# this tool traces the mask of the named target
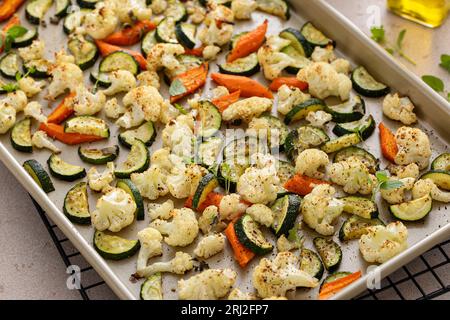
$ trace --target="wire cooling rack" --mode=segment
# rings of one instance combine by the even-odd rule
[[[441,299],[450,300],[450,238],[448,240],[433,248],[413,261],[382,280],[380,289],[374,290],[367,290],[355,299],[374,300],[392,299],[401,300],[408,300]],[[51,222],[41,207],[33,200],[34,204],[58,251],[66,266],[76,265],[80,268],[81,276],[81,284],[78,290],[83,300],[113,298],[117,298],[105,283],[72,245],[55,224]]]

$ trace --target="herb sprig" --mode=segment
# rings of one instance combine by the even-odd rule
[[[398,35],[396,40],[395,45],[388,44],[386,40],[384,26],[375,26],[371,28],[371,38],[375,41],[380,44],[384,47],[386,51],[393,55],[397,54],[415,66],[417,64],[414,60],[404,53],[403,49],[403,45],[405,37],[407,30],[405,29],[401,30]]]
[[[372,195],[372,200],[375,200],[375,197],[379,190],[390,190],[397,189],[403,186],[404,185],[402,181],[396,180],[390,180],[388,175],[387,172],[383,171],[377,171],[375,175],[377,180],[377,184],[373,190]]]
[[[4,34],[4,39],[0,37],[0,47],[3,46],[5,52],[9,52],[11,50],[12,44],[14,40],[26,34],[28,30],[25,27],[17,25],[12,27],[6,31],[5,36]]]

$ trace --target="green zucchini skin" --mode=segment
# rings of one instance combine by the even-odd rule
[[[380,161],[373,155],[369,152],[362,148],[355,146],[350,146],[339,151],[335,153],[334,162],[339,162],[347,160],[350,157],[355,157],[359,159],[368,169],[371,174],[375,174],[379,169],[379,165]]]
[[[95,9],[96,4],[101,0],[77,0],[78,5],[82,8],[93,9]]]
[[[327,142],[323,145],[321,146],[321,150],[327,153],[332,153],[337,152],[345,148],[353,146],[361,142],[361,140],[360,136],[356,133],[351,133],[353,134],[347,134]]]
[[[147,148],[144,143],[140,140],[136,139],[132,146],[130,151],[124,164],[125,168],[121,169],[117,168],[114,173],[117,178],[121,179],[125,179],[130,177],[132,173],[141,173],[147,170],[150,164],[150,157],[149,152]],[[138,156],[140,157],[137,160],[132,158]]]
[[[78,154],[81,160],[84,162],[96,165],[102,165],[115,160],[119,154],[119,147],[116,145],[108,148],[98,149],[91,149],[81,146],[79,146],[78,150]]]
[[[366,219],[356,215],[353,215],[344,222],[341,227],[339,233],[339,237],[340,241],[347,241],[357,239],[359,239],[362,235],[367,234],[366,228],[372,226],[381,225],[385,225],[381,220],[377,218],[373,219]]]
[[[348,134],[354,133],[358,133],[362,139],[362,140],[366,140],[374,133],[376,126],[375,120],[373,118],[371,114],[369,117],[363,120],[363,119],[357,121],[346,123],[337,123],[333,129],[333,133],[338,136],[342,136]]]
[[[91,218],[89,210],[89,206],[87,190],[87,182],[80,182],[71,188],[66,195],[64,200],[63,211],[67,218],[72,222],[78,224],[86,225],[91,223]],[[85,211],[82,211],[78,208],[71,208],[76,205],[75,201],[82,201],[81,205],[84,207]],[[78,210],[77,209],[81,211],[75,212],[74,210]]]
[[[33,0],[28,2],[25,11],[25,16],[28,21],[32,24],[39,25],[41,21],[52,4],[53,0]],[[41,4],[43,6],[41,12],[34,12],[34,8],[35,8],[37,4]]]
[[[55,17],[60,18],[64,18],[68,13],[71,2],[70,0],[56,0],[55,3],[56,8],[55,9]],[[58,7],[59,5],[59,9]]]
[[[49,157],[47,162],[51,175],[58,179],[65,181],[71,182],[86,177],[86,172],[84,168],[77,166],[71,165],[65,162],[60,158],[54,154]],[[64,172],[64,167],[68,167],[73,169],[75,171],[72,173]]]
[[[204,138],[208,138],[213,136],[220,130],[222,123],[222,118],[221,114],[216,106],[209,101],[204,100],[199,102],[198,113],[200,120],[201,125],[199,129],[199,135]]]
[[[88,40],[80,41],[75,38],[69,41],[68,46],[69,50],[75,58],[75,63],[79,66],[81,70],[85,70],[91,68],[95,63],[100,55],[97,46],[93,42]],[[82,46],[86,46],[90,48],[89,54],[85,55],[78,52],[77,53],[77,49],[81,49]]]
[[[20,73],[19,66],[19,62],[20,60],[19,55],[13,52],[10,52],[6,54],[0,59],[0,74],[4,77],[8,79],[12,79],[15,80],[18,73]]]
[[[368,219],[368,220],[377,218],[379,214],[377,206],[375,202],[369,199],[363,197],[355,196],[347,196],[339,199],[344,202],[344,211],[351,214],[356,215],[364,219]]]
[[[274,213],[274,222],[272,226],[272,229],[277,237],[283,235],[287,236],[290,230],[294,227],[296,219],[299,214],[300,207],[301,203],[301,199],[298,195],[292,194],[289,194],[277,199],[271,208]],[[283,207],[286,206],[286,208]]]
[[[94,234],[93,243],[95,250],[104,258],[110,260],[122,260],[130,257],[134,255],[140,248],[140,242],[137,240],[130,240],[126,239],[116,236],[112,236],[105,233],[101,231],[96,230]],[[113,240],[115,242],[121,242],[121,247],[125,247],[125,243],[127,248],[123,248],[121,251],[115,252],[110,252],[113,251],[105,247],[104,243]]]
[[[368,97],[377,98],[382,97],[386,95],[390,92],[390,88],[383,84],[376,81],[368,72],[364,67],[360,66],[353,70],[351,77],[352,84],[355,91],[363,96]],[[375,87],[371,88],[367,85],[367,81],[372,83]]]
[[[359,96],[355,96],[352,100],[343,103],[339,105],[333,106],[326,106],[325,111],[331,114],[334,122],[338,123],[345,123],[357,121],[363,118],[365,114],[366,109],[365,105],[365,101]],[[351,112],[340,112],[338,108],[347,108],[351,105]]]
[[[89,76],[90,79],[92,83],[96,84],[101,87],[107,88],[111,85],[111,81],[109,79],[108,74],[104,73],[95,72],[91,72]]]
[[[178,41],[181,44],[185,47],[192,49],[195,47],[195,40],[196,26],[192,24],[181,22],[183,23],[177,23],[175,27],[175,34]],[[187,34],[187,32],[186,28],[193,28],[193,34],[191,35]]]
[[[109,54],[103,58],[99,65],[99,72],[104,73],[108,73],[114,71],[121,70],[125,70],[131,72],[135,77],[139,73],[140,67],[138,63],[134,57],[128,53],[123,51],[117,51]]]
[[[273,245],[267,241],[259,228],[258,224],[248,215],[244,215],[236,221],[235,225],[235,229],[236,235],[240,243],[253,252],[258,255],[264,255],[271,252],[273,249]]]
[[[149,277],[142,283],[140,291],[140,299],[143,300],[161,300],[163,299],[162,288],[162,278],[161,273],[157,273]]]
[[[343,278],[352,274],[353,273],[344,271],[342,272],[335,272],[326,277],[322,283],[320,287],[320,289],[326,284],[337,280],[341,278]]]
[[[217,187],[218,187],[219,183],[219,182],[215,175],[211,173],[207,173],[201,180],[194,194],[192,201],[192,207],[196,210],[202,203],[205,199],[207,195]]]
[[[431,170],[436,171],[450,171],[450,153],[444,153],[440,155],[433,160],[431,166]]]
[[[136,219],[140,221],[145,219],[145,212],[143,199],[138,189],[133,183],[131,180],[127,179],[122,179],[117,182],[116,187],[122,189],[128,193],[132,197],[135,202],[137,207],[136,210]]]
[[[308,21],[302,27],[300,31],[305,38],[311,46],[316,47],[316,46],[323,47],[323,48],[328,46],[329,45],[336,47],[336,42],[333,40],[327,37],[317,28],[316,28],[312,22]],[[317,35],[315,37],[311,36],[312,33],[315,33]],[[312,38],[318,39],[321,38],[321,40],[317,41]]]
[[[24,168],[27,172],[33,179],[41,188],[45,193],[49,193],[55,190],[52,181],[50,177],[43,167],[37,160],[31,159],[24,162],[23,165]]]
[[[291,40],[291,45],[304,56],[309,58],[313,52],[314,49],[299,30],[292,28],[287,28],[281,32],[279,36],[282,38],[286,39]]]
[[[294,106],[292,110],[286,114],[285,118],[284,119],[285,124],[288,125],[292,123],[293,122],[301,120],[305,118],[308,114],[310,112],[321,110],[324,110],[326,107],[325,103],[322,100],[313,98],[306,101],[298,105]]]
[[[16,37],[12,43],[12,48],[20,48],[25,47],[31,45],[31,44],[34,40],[38,38],[38,32],[36,28],[34,28],[32,29],[27,31],[27,33],[21,37],[17,38]]]
[[[32,61],[31,63],[32,65],[23,64],[22,68],[24,73],[28,73],[31,77],[38,79],[44,79],[49,77],[50,76],[47,63],[44,59],[43,62],[42,60],[43,65],[36,65],[36,62]],[[32,66],[35,70],[30,70],[31,68]]]
[[[247,76],[252,76],[260,71],[260,67],[256,53],[249,54],[249,56],[237,59],[230,63],[226,62],[218,66],[219,68],[219,72],[221,73],[234,75]]]
[[[31,131],[31,118],[26,118],[22,120],[15,123],[11,131],[10,139],[12,144],[13,148],[21,152],[25,152],[30,153],[32,152]]]
[[[120,144],[128,148],[131,148],[133,143],[134,139],[138,139],[142,141],[148,147],[152,145],[157,135],[157,130],[156,132],[155,126],[152,121],[148,121],[139,126],[138,128],[134,129],[127,130],[123,132],[118,135],[118,140]]]
[[[313,277],[319,280],[322,278],[324,271],[324,267],[322,262],[318,254],[311,250],[304,248],[301,250],[300,259],[300,270],[304,271],[311,275]]]
[[[331,239],[328,239],[320,237],[316,237],[313,241],[314,245],[318,252],[323,262],[325,267],[328,272],[332,272],[336,271],[340,264],[342,260],[342,252],[340,246],[335,242]]]
[[[389,210],[394,217],[399,220],[411,222],[409,221],[418,221],[424,219],[431,212],[432,208],[432,199],[430,195],[426,195],[426,196],[419,198],[403,203],[389,206]]]
[[[450,171],[440,170],[432,170],[422,175],[419,179],[431,179],[438,187],[448,191],[450,190]]]
[[[330,140],[329,136],[325,132],[323,129],[310,126],[301,126],[298,128],[293,130],[287,135],[284,146],[284,150],[289,158],[289,159],[294,160],[299,153],[304,150],[310,148],[319,147]]]

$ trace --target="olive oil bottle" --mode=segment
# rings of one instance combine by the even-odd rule
[[[426,26],[434,28],[440,26],[444,21],[447,16],[449,7],[449,0],[387,0],[389,9],[395,13],[410,20],[417,22]]]

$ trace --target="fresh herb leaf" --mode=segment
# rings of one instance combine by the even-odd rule
[[[406,32],[406,29],[402,29],[404,30],[401,30],[397,38],[397,43],[396,41],[398,49],[401,50],[402,48],[403,43]]]
[[[370,29],[371,33],[371,38],[375,41],[379,43],[383,42],[385,37],[385,31],[383,26],[379,26],[379,27],[374,26]]]
[[[387,173],[384,171],[377,171],[375,175],[377,179],[378,183],[382,183],[388,181],[389,178],[388,177]]]
[[[385,49],[389,54],[394,55],[395,52],[394,49],[390,48],[387,48]]]
[[[174,105],[176,109],[178,109],[179,112],[184,115],[188,114],[188,111],[181,106],[180,104],[176,103]]]
[[[441,61],[440,66],[450,72],[450,55],[444,54],[440,57]]]
[[[14,39],[22,36],[25,35],[28,30],[25,27],[17,25],[12,27],[7,31],[6,35],[11,37]]]
[[[450,91],[447,96],[447,99],[450,103]]]
[[[175,79],[171,84],[169,90],[170,97],[171,96],[175,96],[180,95],[186,92],[187,90],[184,85],[180,79]]]
[[[423,77],[422,75],[422,80],[427,84],[434,90],[437,92],[443,92],[444,90],[444,84],[442,80],[434,76],[430,75],[424,75]]]
[[[387,190],[391,190],[399,188],[403,186],[404,185],[402,181],[397,180],[393,180],[391,181],[386,181],[380,184],[380,189]]]
[[[12,43],[14,39],[9,36],[6,36],[4,45],[4,49],[5,53],[9,52],[11,49]]]
[[[15,83],[7,83],[9,84],[4,84],[1,88],[8,93],[13,92],[19,89],[18,85]]]

